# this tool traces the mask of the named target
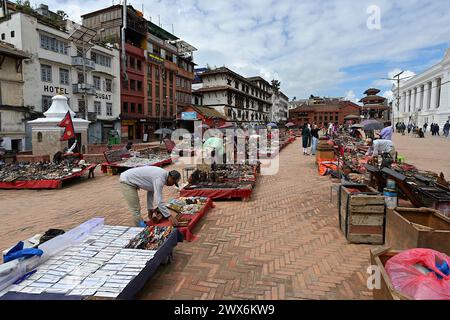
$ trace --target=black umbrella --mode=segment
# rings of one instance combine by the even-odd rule
[[[361,123],[364,127],[364,130],[367,131],[380,130],[384,128],[384,123],[374,119],[371,119],[364,121]]]

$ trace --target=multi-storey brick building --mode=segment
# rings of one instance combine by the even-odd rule
[[[120,44],[121,48],[125,46],[126,64],[125,74],[122,65],[122,92],[121,96],[122,104],[122,136],[130,140],[145,140],[145,137],[154,138],[153,132],[161,127],[175,127],[176,116],[182,107],[191,105],[191,83],[194,77],[194,66],[192,53],[196,49],[160,27],[145,19],[142,14],[131,6],[127,7],[125,39],[122,39],[121,29],[124,24],[123,13],[123,5],[114,5],[109,7],[83,16],[83,24],[99,31],[98,40]]]
[[[360,115],[361,107],[353,102],[339,99],[329,99],[315,98],[307,101],[295,109],[289,111],[289,117],[292,122],[299,126],[301,126],[306,123],[312,124],[313,123],[321,124],[326,126],[330,123],[336,123],[342,124],[345,122],[344,117],[351,115]]]

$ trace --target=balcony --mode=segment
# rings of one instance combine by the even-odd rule
[[[93,86],[94,85],[82,83],[76,83],[78,84],[73,84],[72,89],[73,87],[73,94],[83,94],[92,95],[96,95],[96,91]]]
[[[89,59],[81,57],[75,56],[76,57],[72,57],[72,66],[76,67],[77,68],[83,69],[83,59],[84,61],[84,65],[87,71],[90,71],[95,70],[96,67],[95,62]]]

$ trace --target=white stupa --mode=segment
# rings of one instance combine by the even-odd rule
[[[51,159],[57,151],[63,151],[67,146],[69,149],[68,141],[60,141],[65,129],[57,126],[67,113],[69,111],[71,115],[76,135],[81,135],[81,140],[80,151],[83,145],[87,147],[87,132],[90,121],[78,118],[74,118],[75,114],[70,108],[67,102],[68,100],[65,96],[57,95],[52,98],[52,104],[48,110],[44,114],[45,118],[40,118],[27,122],[30,124],[32,131],[32,139],[33,155],[49,155]]]

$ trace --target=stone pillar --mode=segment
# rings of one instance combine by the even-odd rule
[[[431,98],[431,108],[429,109],[436,109],[437,103],[436,103],[437,85],[437,79],[433,79],[432,81]]]
[[[427,82],[425,86],[424,87],[424,105],[423,110],[429,110],[430,108],[430,100],[431,96],[430,95],[431,91],[431,87],[430,82]]]
[[[412,96],[411,98],[412,93],[410,89],[408,92],[408,111],[406,112],[410,113],[411,111],[411,102]]]
[[[444,72],[441,83],[442,84],[441,88],[441,92],[440,107],[441,112],[449,113],[450,111],[450,82],[449,84],[450,78],[450,68],[447,68]],[[448,118],[444,119],[441,119],[441,121],[447,120]]]
[[[405,91],[403,94],[403,99],[402,103],[403,101],[402,105],[403,103],[402,109],[404,114],[406,112],[407,100],[407,94]]]

